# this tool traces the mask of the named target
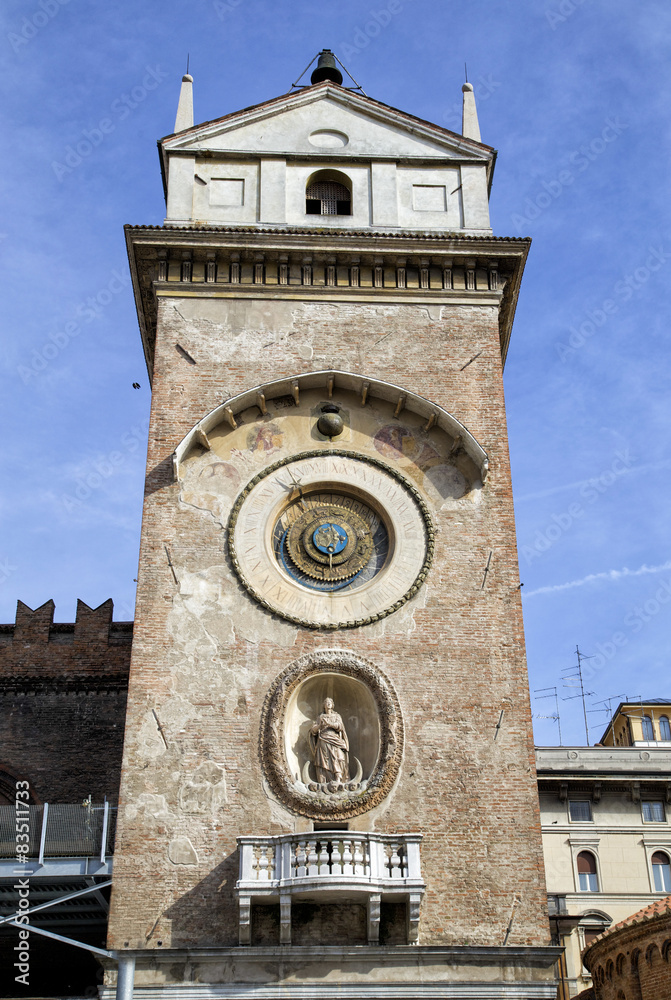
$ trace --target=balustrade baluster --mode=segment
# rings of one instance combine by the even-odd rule
[[[338,840],[333,840],[331,843],[331,875],[338,876],[342,874],[342,842]]]
[[[404,879],[408,877],[408,852],[405,843],[402,842],[399,846],[398,851],[400,862],[401,875]]]
[[[318,875],[318,866],[317,841],[312,839],[307,841],[307,876],[314,876]]]
[[[357,839],[354,843],[354,853],[353,857],[354,867],[354,875],[364,875],[364,856],[362,843]]]
[[[269,866],[270,864],[268,856],[268,850],[265,846],[260,849],[260,855],[258,861],[258,880],[269,880]]]
[[[329,845],[327,841],[323,840],[319,845],[320,849],[319,854],[319,875],[330,875],[330,858],[328,849]]]
[[[253,879],[259,880],[259,844],[252,844],[250,847],[252,857],[251,864],[252,875]]]
[[[342,875],[352,875],[354,870],[352,862],[353,858],[352,851],[352,842],[349,840],[342,840]]]
[[[296,851],[296,878],[304,878],[307,874],[307,864],[306,843],[303,839],[297,842]]]
[[[401,865],[401,857],[399,856],[397,843],[393,843],[391,847],[391,853],[389,859],[390,876],[393,878],[402,878]]]

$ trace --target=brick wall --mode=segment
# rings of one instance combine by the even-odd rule
[[[52,600],[33,611],[19,600],[15,625],[0,625],[0,801],[13,802],[14,781],[28,779],[33,802],[75,803],[91,795],[94,801],[117,800],[118,793],[132,630],[132,623],[112,622],[113,605],[110,599],[94,610],[78,600],[75,623],[53,624],[54,605]]]

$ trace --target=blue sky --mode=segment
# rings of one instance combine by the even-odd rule
[[[13,622],[17,597],[34,607],[52,597],[58,621],[73,620],[77,596],[93,606],[112,596],[117,620],[133,617],[149,391],[127,271],[122,225],[160,224],[165,216],[155,139],[171,132],[187,51],[194,83],[196,121],[206,121],[285,92],[318,49],[332,47],[371,97],[459,131],[464,61],[476,91],[483,140],[499,149],[491,206],[496,235],[530,235],[534,241],[525,275],[505,376],[531,689],[557,686],[561,698],[572,694],[561,679],[574,664],[576,643],[586,656],[588,706],[619,695],[671,696],[668,662],[671,613],[671,526],[668,515],[671,478],[668,306],[671,283],[671,236],[669,199],[671,6],[661,0],[389,0],[319,4],[311,0],[210,0],[97,3],[92,0],[7,0],[0,25],[5,146],[0,252],[4,288],[3,415],[0,564],[0,621]],[[585,742],[580,703],[560,700],[563,742]],[[535,718],[536,740],[554,744],[558,729],[552,720]],[[590,713],[590,740],[598,739],[608,717]],[[553,699],[533,701],[535,716],[554,714]]]

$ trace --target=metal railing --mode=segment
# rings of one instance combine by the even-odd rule
[[[28,851],[25,856],[42,864],[45,858],[74,857],[96,857],[104,864],[108,856],[113,853],[117,808],[106,802],[98,804],[86,802],[78,804],[47,804],[29,806],[27,811],[17,813],[14,805],[0,806],[0,859],[15,858],[17,854],[17,824],[28,824]],[[27,843],[22,835],[20,843]]]

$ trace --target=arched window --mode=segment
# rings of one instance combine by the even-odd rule
[[[668,855],[662,851],[657,851],[651,856],[654,891],[671,893],[671,863]]]
[[[595,892],[599,891],[596,860],[593,854],[588,851],[581,851],[577,857],[577,868],[579,879],[579,887],[580,891]]]
[[[348,177],[335,171],[321,171],[311,177],[306,189],[306,215],[351,215],[351,188]]]
[[[660,735],[660,739],[664,741],[671,741],[671,728],[668,717],[662,715],[659,720]]]
[[[642,721],[643,735],[643,739],[646,741],[654,741],[654,730],[652,721],[649,715],[644,716]]]

